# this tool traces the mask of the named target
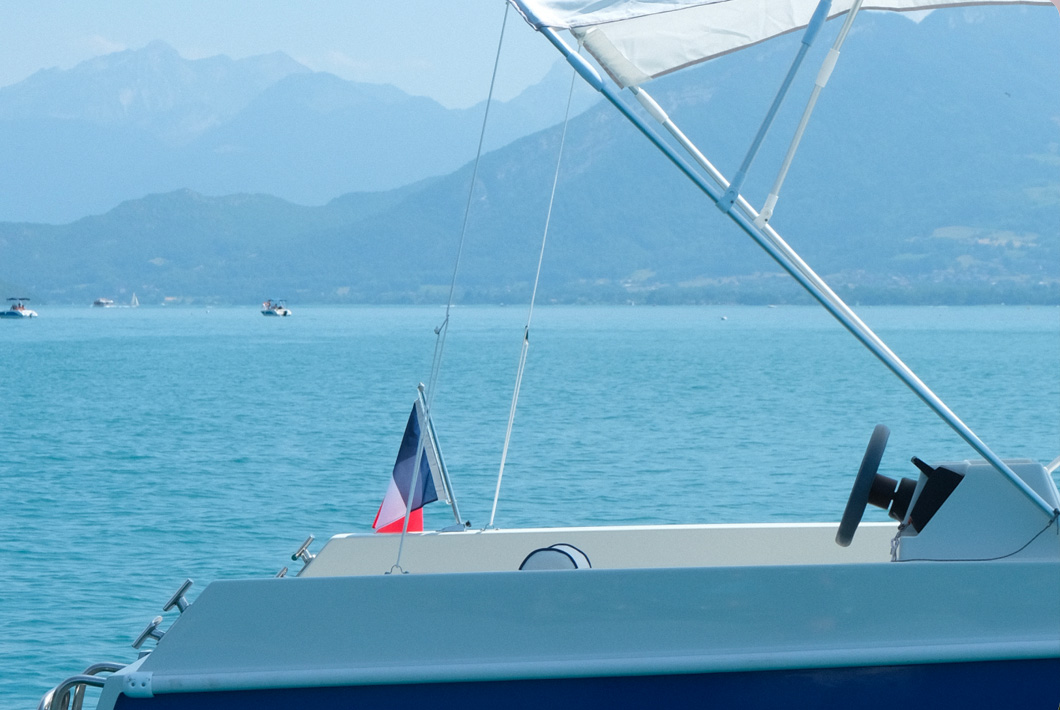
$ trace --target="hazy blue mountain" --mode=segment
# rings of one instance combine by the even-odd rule
[[[265,192],[302,204],[322,204],[346,192],[388,190],[457,169],[475,151],[485,104],[462,110],[448,110],[430,99],[410,96],[392,87],[351,82],[323,73],[314,73],[280,52],[236,61],[223,56],[188,61],[163,42],[154,42],[142,49],[125,51],[86,61],[69,70],[44,70],[0,92],[0,219],[58,223],[105,211],[125,200],[186,188],[207,194]],[[494,148],[561,121],[566,96],[541,101],[541,93],[569,80],[569,75],[556,70],[523,96],[493,106],[497,119],[487,137],[487,147]],[[576,108],[583,111],[593,99],[582,90]]]
[[[779,230],[842,294],[855,301],[926,302],[1059,302],[1060,283],[1060,59],[1055,50],[1059,26],[1050,7],[1004,11],[974,9],[933,13],[919,24],[891,15],[866,13],[852,33],[792,169],[773,221]],[[455,172],[392,191],[349,194],[320,207],[305,207],[265,195],[209,197],[183,190],[130,201],[107,213],[64,225],[0,224],[0,279],[36,301],[83,302],[137,292],[144,304],[169,297],[220,302],[255,302],[268,295],[306,302],[441,302],[448,290],[471,172],[468,163]],[[539,295],[543,301],[680,302],[743,300],[771,303],[802,298],[777,267],[609,106],[597,105],[570,122]],[[560,136],[558,126],[532,134],[483,156],[458,282],[463,301],[524,301],[536,265]],[[790,37],[652,83],[649,88],[726,174],[734,173],[799,39]],[[759,205],[770,185],[814,73],[804,75],[754,166],[744,194]],[[280,84],[297,83],[305,105],[333,106],[340,113],[363,100],[385,114],[390,93],[341,93],[319,75],[291,75]]]
[[[390,189],[426,177],[451,173],[474,154],[480,133],[484,104],[466,110],[449,110],[428,98],[410,96],[390,86],[351,83],[325,73],[291,75],[271,86],[223,126],[202,135],[190,149],[187,170],[176,182],[209,194],[224,194],[239,191],[263,192],[304,204],[317,204],[347,192]],[[494,148],[561,121],[565,100],[552,91],[552,101],[539,101],[537,95],[563,82],[562,73],[554,71],[538,86],[514,100],[495,105],[485,148]],[[578,107],[583,111],[586,105],[584,92]]]
[[[0,89],[0,120],[28,122],[44,119],[85,123],[103,127],[137,128],[168,143],[181,144],[231,119],[264,90],[285,77],[311,71],[281,52],[239,60],[221,56],[187,61],[165,42],[155,41],[141,49],[122,51],[84,61],[70,70],[48,69],[37,72],[20,83]]]
[[[347,195],[323,207],[304,207],[267,195],[237,195],[210,198],[186,189],[129,201],[103,215],[87,217],[66,225],[0,224],[0,255],[15,255],[12,269],[3,269],[3,279],[12,274],[11,288],[25,285],[37,294],[47,292],[54,301],[76,303],[97,298],[93,293],[114,293],[116,299],[125,300],[135,291],[143,303],[160,302],[166,296],[222,301],[256,299],[263,289],[274,296],[304,291],[303,280],[324,262],[338,260],[323,267],[330,275],[342,272],[352,255],[321,248],[318,233],[344,229],[401,203],[405,190]]]

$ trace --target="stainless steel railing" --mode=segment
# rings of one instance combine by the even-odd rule
[[[43,696],[36,710],[81,710],[87,687],[102,687],[106,679],[98,674],[103,673],[112,673],[124,668],[123,664],[108,663],[104,662],[91,665],[81,674],[69,677]]]

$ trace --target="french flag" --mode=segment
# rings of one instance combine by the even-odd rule
[[[444,480],[439,477],[440,470],[439,458],[431,435],[423,436],[421,422],[427,422],[421,399],[417,399],[412,408],[399,450],[389,485],[372,527],[377,533],[401,533],[403,528],[418,448],[423,438],[423,450],[420,462],[420,469],[411,505],[412,512],[409,516],[408,531],[423,531],[422,506],[438,500],[438,487],[444,488]]]

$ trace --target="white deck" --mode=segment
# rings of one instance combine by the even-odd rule
[[[897,523],[863,523],[849,548],[841,548],[834,541],[837,523],[786,523],[774,524],[692,525],[560,528],[410,533],[405,541],[401,566],[408,573],[455,573],[517,570],[528,553],[559,543],[571,544],[585,553],[594,569],[622,569],[827,564],[889,562],[890,542],[897,530]],[[390,571],[396,560],[400,534],[358,534],[333,536],[299,576],[318,577],[383,574]]]

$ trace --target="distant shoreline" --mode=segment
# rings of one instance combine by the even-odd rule
[[[712,307],[747,307],[751,308],[782,307],[821,307],[807,296],[803,299],[746,301],[668,301],[664,299],[628,299],[624,301],[556,300],[539,301],[536,307],[675,307],[679,308]],[[1060,297],[1049,300],[1028,300],[988,301],[969,300],[958,302],[849,300],[848,304],[855,308],[893,307],[928,308],[1032,307],[1039,308],[1060,308]],[[370,307],[393,308],[411,307],[434,308],[445,307],[445,302],[411,301],[355,301],[288,300],[299,307],[352,308]],[[144,309],[241,308],[260,310],[260,302],[226,301],[189,297],[178,301],[162,302],[144,301],[138,308]],[[99,311],[130,311],[130,306],[118,306],[110,308],[93,308],[90,303],[35,299],[34,304],[46,308],[88,308]],[[468,307],[520,308],[529,305],[524,301],[458,301],[453,306]]]

